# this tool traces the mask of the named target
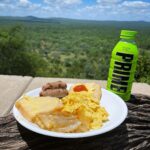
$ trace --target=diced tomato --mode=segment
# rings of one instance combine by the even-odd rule
[[[74,92],[75,92],[88,91],[85,85],[78,85],[73,88]]]

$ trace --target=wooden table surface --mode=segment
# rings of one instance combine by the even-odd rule
[[[42,149],[49,149],[48,145],[53,149],[60,149],[64,147],[65,149],[101,149],[115,149],[119,149],[118,145],[122,144],[119,150],[126,149],[137,149],[146,150],[150,149],[150,89],[150,85],[143,83],[134,83],[132,90],[132,101],[127,103],[129,109],[129,113],[128,117],[124,123],[119,127],[110,133],[111,137],[110,138],[109,133],[104,134],[104,135],[91,138],[76,140],[69,140],[69,144],[66,140],[54,138],[49,138],[42,136],[36,134],[24,128],[17,124],[13,117],[11,113],[12,108],[15,102],[20,96],[26,92],[39,87],[48,82],[56,81],[60,80],[64,81],[68,83],[83,82],[95,82],[100,84],[104,89],[106,86],[106,81],[98,80],[86,80],[78,79],[42,78],[36,77],[38,78],[29,77],[0,75],[0,149]],[[21,132],[25,133],[28,139],[28,140],[24,139]],[[47,143],[49,139],[53,144]],[[35,139],[35,140],[29,137],[32,135]],[[120,134],[115,135],[115,131],[116,133],[120,132]],[[79,144],[83,145],[80,148]],[[74,142],[75,146],[72,146]],[[45,144],[42,146],[43,142]]]

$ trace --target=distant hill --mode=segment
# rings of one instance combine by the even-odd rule
[[[19,17],[15,16],[17,17],[13,16],[14,17],[8,16],[0,16],[0,20],[6,21],[4,20],[9,21],[7,20],[16,21],[34,21],[32,22],[37,21],[44,21],[48,19],[39,18],[32,16]]]
[[[135,30],[138,32],[136,39],[137,44],[139,49],[139,59],[137,67],[136,80],[134,81],[142,82],[146,82],[150,84],[150,22],[138,21],[98,21],[82,20],[63,18],[40,18],[32,16],[20,17],[12,17],[9,16],[5,17],[0,17],[0,74],[9,74],[26,75],[48,77],[80,78],[85,79],[95,79],[100,80],[107,79],[110,60],[112,50],[115,45],[119,40],[120,30],[124,29]]]
[[[3,21],[23,21],[38,22],[52,22],[56,21],[54,22],[63,21],[61,22],[68,21],[76,21],[74,19],[62,18],[40,18],[33,16],[17,17],[19,16],[0,16],[0,20]]]
[[[8,24],[13,23],[38,23],[43,24],[41,23],[52,24],[70,25],[77,26],[105,26],[110,27],[125,28],[132,29],[132,28],[136,29],[143,28],[149,28],[150,26],[150,22],[140,21],[107,21],[88,20],[86,20],[71,19],[65,18],[40,18],[33,16],[17,17],[19,16],[0,16],[0,25]]]
[[[23,21],[31,21],[35,22],[33,21],[37,22],[35,21],[44,22],[59,21],[68,21],[73,22],[71,21],[75,22],[73,21],[78,22],[109,22],[107,23],[112,22],[141,22],[150,23],[150,22],[142,21],[143,20],[137,21],[117,21],[113,20],[109,21],[105,20],[107,21],[93,20],[81,20],[77,19],[63,18],[51,17],[53,18],[40,18],[33,16],[27,16],[23,17],[15,16],[0,16],[0,20],[8,20]]]

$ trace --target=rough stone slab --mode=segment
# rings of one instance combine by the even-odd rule
[[[99,83],[102,86],[100,87],[106,88],[107,81],[103,80],[95,80],[79,79],[63,78],[45,78],[37,77],[36,79],[35,77],[25,91],[26,92],[36,88],[40,87],[46,83],[49,82],[57,81],[61,80],[67,83],[72,83],[93,82]],[[150,85],[149,85],[145,83],[134,83],[132,89],[132,94],[138,94],[149,95],[150,97]]]
[[[0,75],[0,116],[2,116],[7,115],[13,106],[14,102],[20,97],[30,82],[31,82],[32,78],[32,77],[13,76],[4,75]]]
[[[38,77],[31,79],[31,77],[29,77],[31,82],[28,85],[26,89],[25,87],[23,92],[22,90],[22,93],[20,95],[36,88],[40,87],[46,83],[49,82],[59,81],[61,80],[67,83],[72,83],[93,82],[99,83],[102,86],[100,87],[106,88],[107,81],[103,80],[95,80],[79,79],[63,78],[48,78]],[[145,83],[134,83],[133,86],[132,90],[132,94],[141,94],[150,96],[150,85],[149,85]],[[16,78],[19,77],[17,78],[22,78],[17,76]],[[11,86],[10,88],[12,88]],[[16,97],[15,99],[17,99]]]
[[[33,89],[38,88],[47,83],[48,82],[60,81],[60,80],[65,82],[68,83],[81,83],[85,82],[83,83],[88,82],[95,82],[100,84],[101,86],[101,87],[105,88],[106,86],[106,81],[102,80],[104,81],[100,80],[94,80],[80,79],[65,78],[45,78],[37,77],[36,79],[35,77],[25,91],[26,92],[27,92]]]
[[[149,85],[145,83],[134,83],[132,89],[132,94],[138,94],[136,93],[146,95],[150,96],[150,85]]]

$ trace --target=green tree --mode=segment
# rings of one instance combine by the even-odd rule
[[[26,50],[26,41],[24,28],[21,26],[17,25],[17,26],[11,28],[11,29],[1,32],[0,33],[0,74],[6,74],[25,75],[30,75],[34,76],[43,74],[42,71],[46,70],[47,66],[47,62],[36,52],[34,52]]]
[[[137,69],[135,77],[136,81],[141,82],[146,82],[150,84],[150,52],[141,52],[143,53],[139,55],[138,63],[137,65]]]

